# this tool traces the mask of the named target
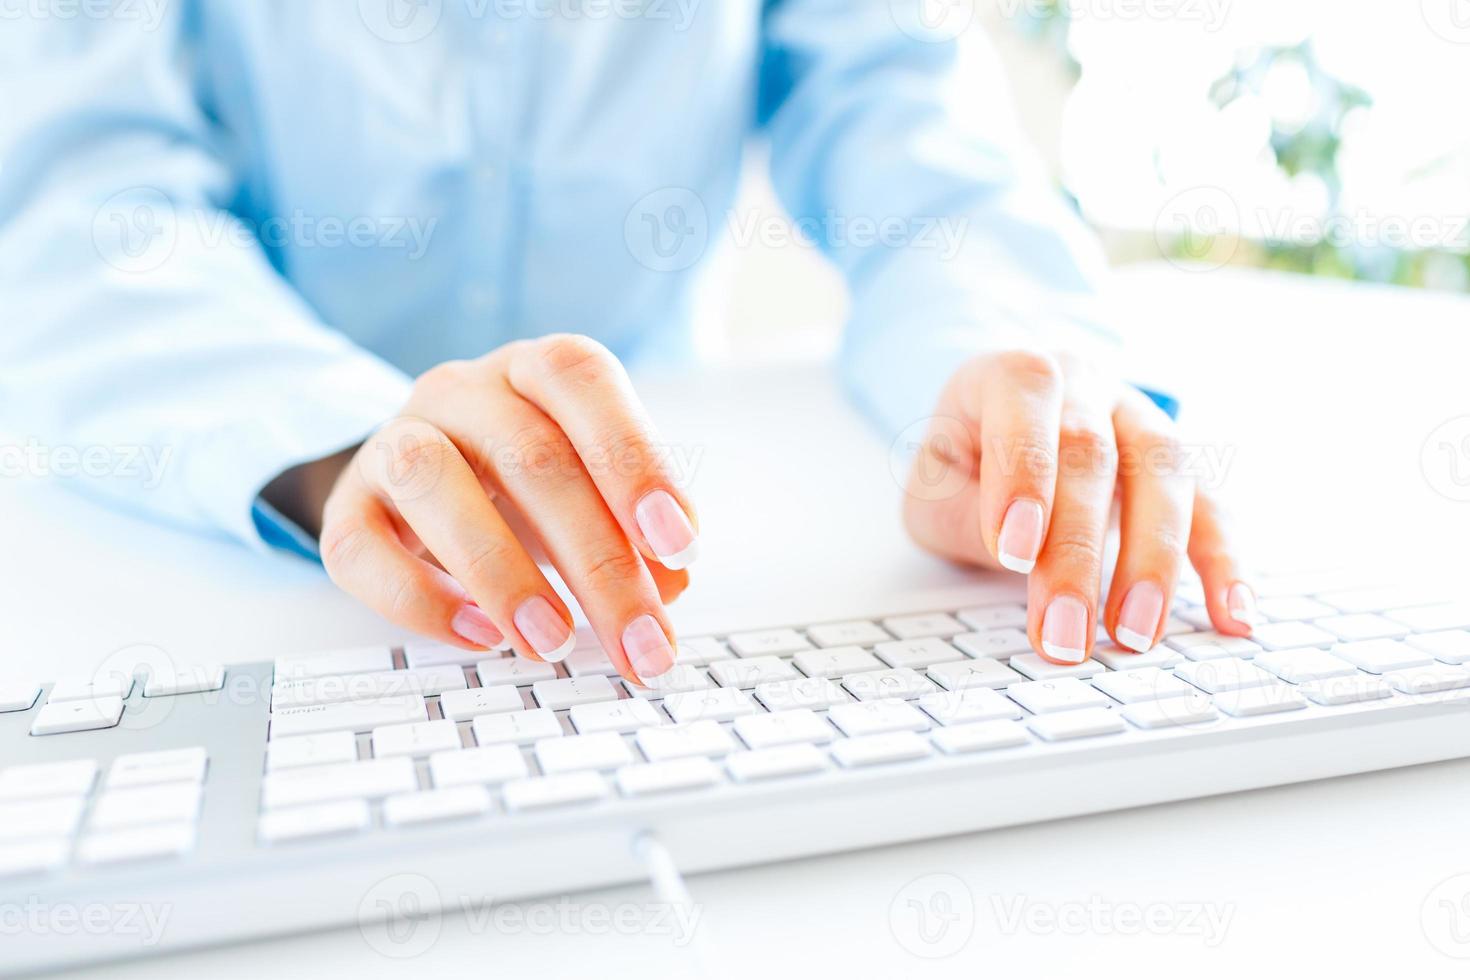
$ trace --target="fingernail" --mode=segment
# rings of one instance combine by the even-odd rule
[[[625,629],[622,635],[624,649],[635,672],[642,680],[665,674],[674,664],[675,654],[661,626],[652,616],[645,614],[633,620]]]
[[[1230,586],[1227,597],[1227,608],[1232,619],[1248,627],[1253,627],[1258,619],[1255,595],[1248,585],[1242,582],[1236,582]]]
[[[512,616],[516,627],[535,651],[543,660],[554,663],[563,660],[571,651],[575,643],[575,637],[570,627],[548,600],[541,596],[534,596],[522,603]]]
[[[451,619],[451,628],[457,635],[471,643],[489,649],[503,643],[503,636],[490,619],[481,609],[473,605],[463,605]]]
[[[1129,590],[1123,602],[1116,631],[1117,640],[1124,646],[1141,653],[1150,650],[1153,646],[1164,604],[1164,596],[1161,588],[1153,582],[1144,581],[1136,584]]]
[[[1029,574],[1033,569],[1042,544],[1043,514],[1041,505],[1034,500],[1018,499],[1010,504],[1004,517],[998,540],[998,560],[1003,567],[1022,574]]]
[[[1074,664],[1083,662],[1086,656],[1087,640],[1088,608],[1080,599],[1070,596],[1057,596],[1048,606],[1044,616],[1042,630],[1042,649],[1053,660]]]
[[[699,553],[698,541],[688,517],[672,495],[665,490],[655,490],[645,495],[635,507],[635,517],[640,529],[660,562],[669,570],[680,570],[693,563]]]

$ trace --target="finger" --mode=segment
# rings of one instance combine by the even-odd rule
[[[950,397],[942,400],[937,413],[929,422],[909,467],[903,502],[903,518],[907,531],[916,543],[934,553],[957,562],[994,566],[987,550],[981,520],[977,424],[963,417],[963,410]]]
[[[1122,499],[1119,554],[1103,618],[1117,644],[1140,653],[1152,649],[1162,636],[1189,535],[1195,482],[1181,467],[1181,454],[1170,419],[1150,401],[1130,395],[1124,398],[1112,416],[1119,454],[1118,478]]]
[[[987,548],[1003,567],[1022,574],[1030,574],[1041,551],[1057,485],[1057,453],[1063,389],[1061,372],[1055,361],[1043,354],[1016,350],[984,359],[978,384],[981,441],[980,510]]]
[[[325,511],[320,553],[328,575],[339,587],[389,620],[422,635],[467,649],[487,649],[503,643],[503,635],[454,578],[438,567],[412,554],[399,538],[388,514],[376,498],[362,490],[349,494],[350,499],[330,501]]]
[[[1070,396],[1062,411],[1058,447],[1058,474],[1050,526],[1034,570],[1028,580],[1029,634],[1034,647],[1048,660],[1070,665],[1084,661],[1092,649],[1105,542],[1116,475],[1116,449],[1109,409],[1101,398],[1085,396],[1074,400]]]
[[[463,389],[458,400],[444,405],[445,430],[459,443],[467,444],[477,422],[492,417],[507,435],[490,437],[483,462],[500,492],[519,510],[545,548],[548,557],[577,599],[615,668],[636,684],[666,673],[675,661],[674,633],[666,618],[658,589],[644,561],[616,521],[563,430],[537,408],[507,388],[476,386]]]
[[[1227,517],[1216,501],[1200,489],[1194,496],[1192,526],[1188,548],[1189,559],[1200,576],[1210,618],[1217,632],[1233,636],[1249,636],[1257,620],[1256,600],[1252,588],[1246,583],[1231,545]]]
[[[693,507],[673,474],[669,460],[620,362],[602,344],[583,336],[563,334],[511,346],[507,352],[506,373],[512,387],[562,429],[628,540],[648,559],[674,571],[685,568],[697,558],[699,549]]]
[[[554,662],[565,658],[575,643],[570,613],[489,499],[477,477],[452,441],[439,427],[420,419],[398,418],[371,437],[359,456],[366,485],[401,516],[429,551],[468,592],[498,630],[523,655]]]
[[[654,581],[661,599],[665,605],[672,602],[688,588],[690,580],[689,572],[682,570],[670,570],[658,563],[646,564],[647,569]]]

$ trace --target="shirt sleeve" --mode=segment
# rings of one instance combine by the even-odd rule
[[[770,142],[772,179],[781,201],[844,273],[853,302],[839,363],[844,380],[856,399],[890,435],[929,415],[944,383],[963,360],[979,352],[1013,346],[1069,346],[1107,358],[1117,343],[1097,296],[1105,264],[1092,233],[1050,184],[1043,166],[1020,133],[997,59],[976,24],[947,36],[921,19],[921,0],[853,4],[844,0],[771,0],[765,14],[760,119]]]
[[[279,275],[249,229],[227,210],[236,188],[220,149],[223,135],[202,108],[189,67],[194,53],[185,24],[187,6],[168,3],[156,25],[90,18],[24,18],[8,21],[0,35],[0,90],[10,94],[0,118],[0,358],[0,426],[18,435],[40,468],[117,505],[181,526],[223,532],[264,549],[256,513],[260,489],[283,470],[353,445],[404,404],[409,380],[323,323]]]

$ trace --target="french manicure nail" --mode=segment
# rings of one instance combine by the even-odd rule
[[[669,671],[674,665],[675,653],[659,623],[652,616],[645,614],[633,620],[625,629],[622,635],[624,649],[635,672],[642,679],[656,677]]]
[[[1042,544],[1043,514],[1041,505],[1034,500],[1018,499],[1011,503],[1004,516],[998,540],[998,560],[1003,567],[1022,574],[1029,574],[1033,569]]]
[[[541,596],[533,596],[522,603],[513,616],[515,626],[539,656],[545,661],[554,663],[563,660],[571,651],[576,640],[571,628],[548,600]]]
[[[1258,619],[1256,601],[1253,591],[1244,582],[1236,582],[1230,586],[1227,596],[1227,608],[1232,619],[1248,627],[1253,627]]]
[[[654,490],[643,497],[635,507],[635,515],[638,525],[661,564],[671,570],[680,570],[692,564],[699,554],[698,540],[688,517],[672,495],[665,490]]]
[[[1082,663],[1086,657],[1088,618],[1088,606],[1076,597],[1063,595],[1054,598],[1048,606],[1044,615],[1042,630],[1042,649],[1051,659],[1073,664]]]
[[[1123,646],[1141,653],[1149,651],[1153,646],[1164,604],[1163,590],[1153,582],[1143,581],[1134,585],[1128,592],[1122,605],[1116,630],[1116,638]]]
[[[460,607],[451,620],[450,626],[454,633],[472,644],[489,649],[497,646],[503,642],[503,636],[488,616],[478,606],[466,604]]]

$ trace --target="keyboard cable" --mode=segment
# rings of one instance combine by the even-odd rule
[[[677,916],[679,923],[689,925],[687,949],[693,961],[694,975],[704,978],[716,976],[709,968],[708,952],[710,935],[701,911],[692,897],[685,880],[670,850],[654,834],[645,831],[637,835],[632,842],[632,854],[644,868],[656,898]]]

